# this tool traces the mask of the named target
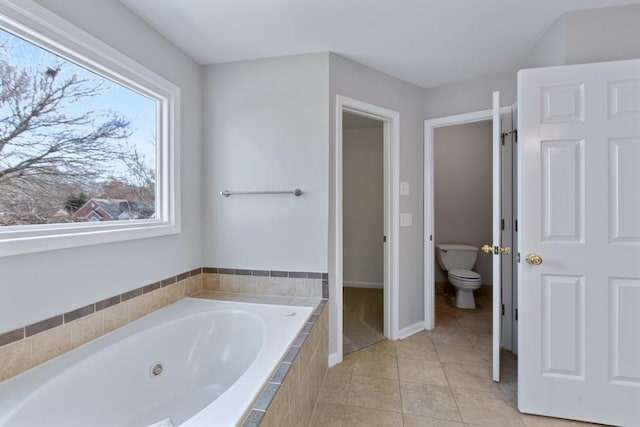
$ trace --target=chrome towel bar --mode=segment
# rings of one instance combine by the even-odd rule
[[[274,194],[292,194],[297,197],[302,196],[302,190],[296,189],[292,191],[235,191],[225,190],[221,192],[220,191],[220,195],[227,198],[232,195],[251,195]]]

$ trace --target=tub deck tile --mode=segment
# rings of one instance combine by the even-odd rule
[[[292,365],[291,363],[290,363],[285,362],[281,363],[276,371],[273,375],[270,381],[272,383],[282,384],[286,376],[290,369],[291,369]]]
[[[63,324],[63,315],[60,315],[26,326],[25,331],[25,336],[28,337],[39,333]]]
[[[25,328],[22,328],[12,331],[1,334],[0,335],[0,346],[3,346],[19,340],[23,339],[25,335]]]
[[[255,405],[253,409],[256,410],[266,411],[269,406],[273,400],[277,392],[280,387],[280,384],[274,383],[269,383],[263,391],[261,395]]]
[[[283,362],[290,363],[292,363],[296,357],[300,350],[300,347],[291,347],[288,352],[285,356],[283,360]]]
[[[260,425],[265,415],[265,411],[253,410],[252,410],[245,422],[244,421],[243,427],[256,427]]]
[[[279,305],[284,305],[308,307],[316,307],[323,302],[320,298],[308,297],[296,297],[280,296],[262,295],[242,294],[210,290],[205,290],[191,296],[197,298],[240,302]],[[308,321],[314,321],[320,316],[314,315]]]

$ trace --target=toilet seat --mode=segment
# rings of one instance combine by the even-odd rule
[[[448,276],[451,278],[457,279],[461,281],[478,282],[481,278],[479,273],[470,270],[462,269],[453,269],[448,272]]]

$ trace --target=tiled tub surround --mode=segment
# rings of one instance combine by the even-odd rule
[[[142,317],[169,304],[188,296],[203,298],[272,304],[314,306],[314,312],[291,346],[252,408],[248,412],[244,426],[295,426],[308,424],[328,369],[328,278],[326,273],[225,269],[204,267],[174,276],[16,330],[0,334],[0,382],[10,378]]]
[[[228,300],[254,303],[259,302],[269,304],[316,305],[313,313],[290,347],[278,366],[274,367],[274,373],[249,411],[243,427],[291,427],[308,425],[328,369],[328,312],[326,299],[319,300],[315,298],[291,298],[275,296],[252,296],[244,294],[233,294],[215,291],[204,291],[195,297]]]
[[[291,343],[298,344],[307,334],[300,334],[316,308],[222,301],[206,298],[185,298],[24,374],[0,384],[0,424],[1,426],[65,425],[72,426],[91,425],[97,427],[154,425],[160,421],[171,419],[175,425],[194,426],[231,426],[243,423],[247,413],[259,396],[262,386],[270,380],[273,372],[287,353]],[[157,364],[164,366],[159,373],[150,368]]]
[[[0,382],[10,378],[129,323],[184,297],[194,295],[202,290],[202,269],[198,268],[127,292],[27,326],[16,330],[0,334]]]
[[[208,290],[240,294],[263,295],[290,297],[321,298],[328,298],[328,278],[327,273],[256,270],[220,268],[204,267],[203,272],[203,289]]]

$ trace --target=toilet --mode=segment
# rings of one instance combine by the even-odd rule
[[[481,286],[482,280],[480,274],[471,270],[475,264],[478,252],[478,248],[474,246],[458,244],[448,244],[442,243],[436,245],[436,254],[438,262],[443,271],[447,272],[447,276],[448,282],[454,286],[456,294],[456,307],[466,309],[476,309],[473,291]]]

